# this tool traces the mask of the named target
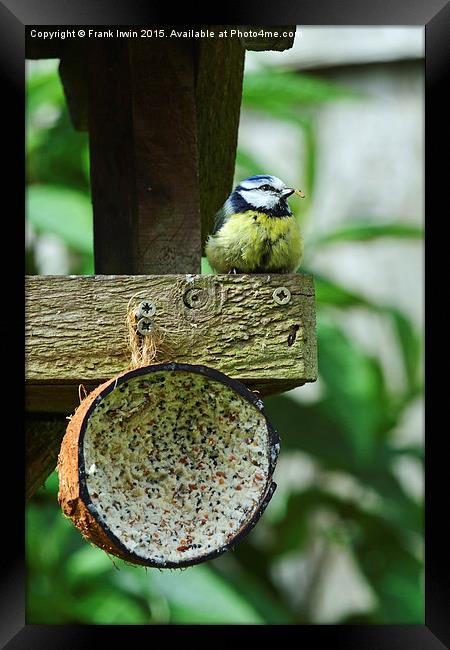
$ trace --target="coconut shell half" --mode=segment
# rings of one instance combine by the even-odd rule
[[[217,557],[234,545],[252,529],[262,514],[276,487],[272,479],[279,450],[279,437],[265,416],[261,399],[242,384],[213,369],[204,366],[172,363],[153,365],[126,372],[102,384],[83,401],[71,419],[63,441],[58,461],[59,499],[62,509],[87,539],[109,553],[135,564],[163,568],[184,567]]]

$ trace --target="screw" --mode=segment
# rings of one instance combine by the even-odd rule
[[[146,300],[141,302],[138,307],[135,313],[137,319],[144,318],[150,318],[156,314],[156,307],[150,300]]]
[[[201,288],[189,288],[185,293],[183,299],[185,305],[189,308],[194,309],[198,309],[202,307],[207,303],[208,299],[208,294],[206,290]]]
[[[289,289],[285,287],[279,287],[274,290],[272,295],[273,299],[276,303],[280,305],[284,305],[289,303],[291,299],[291,293]]]
[[[137,326],[137,331],[143,336],[149,335],[153,330],[155,326],[153,321],[149,318],[143,317],[138,321]]]

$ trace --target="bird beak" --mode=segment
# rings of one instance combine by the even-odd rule
[[[305,195],[301,190],[297,190],[293,188],[285,188],[282,193],[283,198],[287,198],[293,194],[295,194],[301,198],[305,198]]]

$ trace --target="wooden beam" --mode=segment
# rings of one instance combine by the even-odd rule
[[[86,58],[86,47],[84,42],[75,41],[68,43],[62,52],[59,67],[59,74],[63,88],[68,109],[72,124],[77,131],[88,131],[88,88],[86,72],[87,61]]]
[[[201,245],[194,75],[194,48],[190,41],[138,39],[133,41],[92,42],[89,53],[89,119],[92,197],[94,213],[95,272],[123,274],[190,273],[200,272]]]
[[[52,411],[70,413],[78,405],[78,385],[82,384],[89,388],[126,369],[130,362],[125,321],[128,301],[137,294],[154,302],[157,308],[156,325],[165,333],[164,346],[171,352],[158,361],[170,360],[208,365],[242,381],[263,395],[277,393],[317,379],[314,291],[313,278],[308,275],[293,274],[289,275],[202,275],[58,277],[31,276],[26,279],[26,358],[27,408],[32,411]],[[286,287],[291,293],[289,304],[280,305],[273,298],[274,289]]]
[[[222,38],[217,37],[199,40],[198,55],[196,93],[199,163],[200,203],[202,230],[202,247],[211,232],[216,212],[223,204],[232,189],[234,173],[240,112],[245,51],[238,37]],[[210,28],[217,34],[220,28],[215,26]]]
[[[261,26],[250,25],[237,27],[243,32],[252,32],[256,35],[250,35],[242,37],[241,41],[246,50],[261,51],[283,51],[292,47],[294,42],[296,25],[284,26]],[[261,32],[265,32],[267,35],[260,35]]]
[[[33,60],[44,59],[51,59],[60,58],[67,45],[67,41],[57,39],[47,40],[40,39],[35,37],[31,37],[30,33],[31,27],[25,31],[25,58]],[[41,26],[35,28],[39,31],[43,31]]]
[[[68,421],[64,416],[51,414],[27,414],[26,421],[26,465],[25,496],[27,501],[38,488],[42,486],[50,473],[55,469],[60,446]]]
[[[125,42],[117,40],[109,43],[107,47],[99,41],[92,41],[88,55],[88,65],[89,131],[91,188],[94,216],[95,265],[98,272],[121,273],[135,273],[132,261],[134,240],[137,235],[133,228],[137,210],[134,171],[134,157],[132,131],[131,87],[129,66],[128,47]]]

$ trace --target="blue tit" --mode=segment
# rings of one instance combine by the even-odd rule
[[[304,193],[287,186],[278,178],[271,175],[258,175],[246,178],[237,185],[216,215],[214,229],[206,244],[206,254],[212,268],[219,273],[292,273],[298,269],[303,255],[303,240],[297,223],[287,203],[288,197],[294,194],[304,198]]]

